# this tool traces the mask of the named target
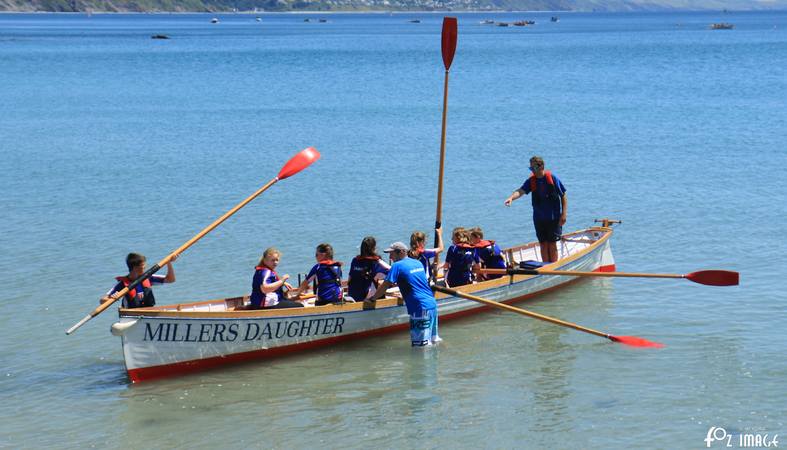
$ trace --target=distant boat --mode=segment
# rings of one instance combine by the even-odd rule
[[[710,29],[717,30],[730,30],[734,28],[734,25],[730,23],[715,23],[711,24]]]
[[[162,34],[155,34],[151,36],[151,39],[170,39],[168,35]]]
[[[312,20],[308,18],[306,18],[302,21],[305,22],[309,22]]]
[[[552,16],[550,20],[552,21],[550,22],[559,22],[559,20],[560,20],[558,16]]]
[[[411,23],[421,23],[421,20],[419,19],[414,19],[409,21]]]
[[[320,24],[321,23],[325,23],[329,21],[326,19],[319,19]]]
[[[514,24],[512,25],[517,26],[526,26],[527,24],[527,22],[525,21],[516,21],[512,23]]]
[[[480,21],[480,24],[493,24],[495,23],[494,20],[487,19],[485,20]]]
[[[257,22],[261,22],[261,18],[260,17],[256,17],[256,19],[255,19]]]
[[[219,23],[219,19],[214,17],[214,18],[211,19],[211,23],[214,24],[215,24]]]
[[[509,27],[510,25],[509,23],[505,22],[497,22],[497,26],[502,27]]]

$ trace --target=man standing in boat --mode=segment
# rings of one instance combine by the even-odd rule
[[[410,325],[411,343],[413,347],[431,346],[441,340],[438,335],[438,327],[437,304],[429,284],[424,267],[418,260],[408,257],[408,248],[403,242],[396,242],[383,251],[389,254],[393,263],[384,281],[378,288],[372,297],[364,301],[364,309],[373,309],[378,298],[384,297],[387,289],[396,284],[399,288],[410,318]]]
[[[531,197],[533,209],[533,219],[540,248],[543,262],[553,262],[558,260],[557,241],[562,239],[562,226],[566,223],[567,213],[567,199],[565,187],[556,175],[549,171],[545,170],[544,160],[539,156],[533,156],[530,160],[530,169],[532,173],[522,186],[511,194],[505,201],[505,206],[510,206],[513,201],[531,192]]]
[[[152,285],[157,284],[171,283],[175,282],[175,273],[171,263],[177,259],[177,255],[174,255],[167,264],[167,273],[165,276],[154,274],[131,290],[122,298],[122,308],[131,308],[150,307],[155,305],[155,299],[152,289]],[[113,294],[122,290],[144,274],[146,270],[146,256],[135,253],[129,253],[126,258],[126,262],[129,272],[126,276],[117,277],[118,282],[100,301],[102,304],[109,300]]]

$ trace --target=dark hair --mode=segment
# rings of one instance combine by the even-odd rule
[[[129,253],[126,259],[126,263],[129,271],[131,271],[133,268],[146,261],[146,256],[136,253]]]
[[[334,252],[332,247],[330,244],[326,243],[320,243],[316,248],[317,252],[326,254],[328,258],[332,260],[334,256]]]
[[[376,239],[372,236],[367,236],[362,240],[360,250],[360,257],[378,257],[376,250]]]

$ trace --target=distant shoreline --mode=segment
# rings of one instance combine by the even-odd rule
[[[392,11],[386,10],[332,11],[310,10],[284,11],[261,11],[257,12],[247,11],[218,11],[212,12],[194,11],[119,11],[22,11],[0,11],[0,15],[5,14],[45,14],[68,15],[111,15],[122,14],[145,15],[178,15],[193,14],[216,15],[251,15],[274,14],[439,14],[443,15],[471,13],[475,14],[514,13],[550,13],[555,14],[590,13],[594,11],[570,10],[466,10],[435,11],[401,10]],[[685,12],[702,12],[702,10],[686,10]],[[640,12],[668,12],[666,11],[636,11]],[[616,11],[618,12],[633,12],[631,11]],[[602,11],[607,13],[615,11]]]

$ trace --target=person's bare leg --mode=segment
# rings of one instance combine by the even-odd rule
[[[554,262],[558,260],[558,254],[557,243],[555,242],[551,242],[547,243],[549,259],[546,261],[553,262]]]

